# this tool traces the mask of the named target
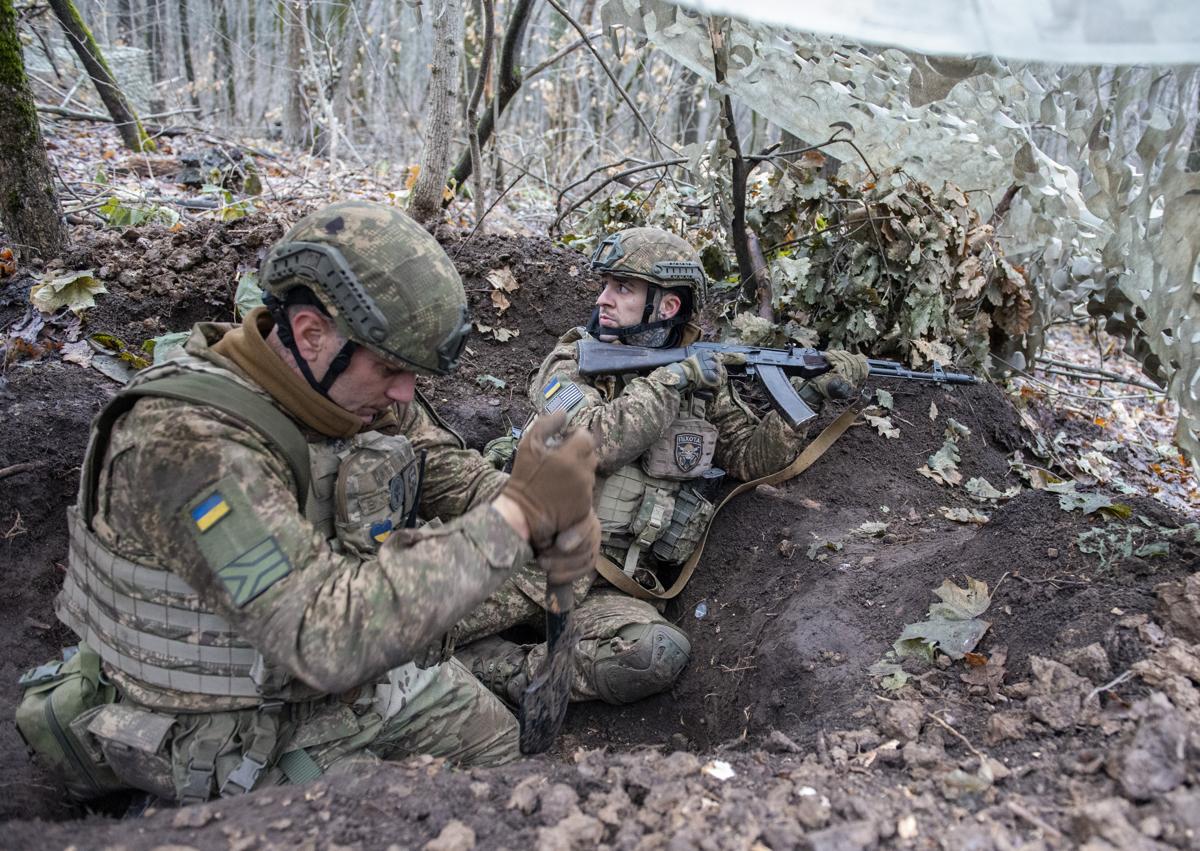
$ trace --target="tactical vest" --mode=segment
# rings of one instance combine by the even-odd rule
[[[705,401],[685,394],[678,414],[658,441],[648,448],[637,461],[621,468],[605,479],[595,495],[595,508],[602,528],[602,547],[606,554],[623,567],[626,574],[653,588],[657,583],[653,569],[655,563],[673,566],[683,564],[699,544],[715,509],[696,486],[720,472],[711,465],[719,433],[705,418]]]
[[[313,690],[268,662],[219,615],[209,609],[185,580],[160,566],[128,559],[104,546],[89,524],[96,511],[100,475],[113,423],[142,396],[168,397],[215,407],[254,428],[287,459],[302,508],[335,548],[369,559],[390,533],[411,518],[419,486],[420,467],[406,438],[368,431],[349,440],[308,444],[296,425],[260,389],[202,357],[183,355],[137,375],[96,417],[85,459],[77,506],[68,509],[70,544],[67,576],[55,606],[59,618],[97,652],[123,685],[128,677],[136,684],[180,694],[192,708],[213,710],[243,707],[260,702],[308,700],[316,696]],[[418,671],[410,664],[389,672],[408,682],[427,682],[433,671]]]

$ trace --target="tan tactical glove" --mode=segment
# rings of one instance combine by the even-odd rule
[[[601,539],[601,529],[599,521],[594,513],[590,513],[585,519],[571,527],[558,533],[551,547],[538,554],[537,565],[546,572],[548,585],[570,584],[588,575],[594,570]]]
[[[822,353],[832,367],[831,371],[808,381],[824,399],[845,399],[853,395],[854,390],[864,383],[869,373],[868,359],[862,355],[842,350],[829,350]]]
[[[720,357],[712,351],[703,350],[682,361],[664,367],[681,379],[675,385],[680,392],[688,389],[697,390],[715,390],[720,388],[726,380],[726,372]]]
[[[502,493],[515,501],[522,509],[530,530],[530,541],[536,553],[549,548],[560,531],[570,529],[592,513],[592,496],[597,462],[593,438],[588,432],[578,429],[566,429],[566,415],[563,411],[538,417],[519,443],[511,475]]]

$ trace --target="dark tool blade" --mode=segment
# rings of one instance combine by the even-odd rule
[[[572,612],[574,597],[573,588],[569,585],[548,587],[546,598],[547,620],[547,656],[542,668],[522,694],[518,710],[520,730],[519,744],[522,754],[530,755],[544,752],[550,747],[557,735],[565,718],[573,676],[575,649],[578,643],[578,628]]]

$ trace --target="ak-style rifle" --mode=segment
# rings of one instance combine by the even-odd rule
[[[648,373],[659,367],[682,361],[702,351],[737,356],[724,359],[728,370],[733,373],[743,373],[757,379],[784,420],[794,428],[817,415],[788,380],[794,376],[807,380],[829,372],[833,368],[820,350],[798,347],[772,348],[699,342],[687,346],[670,348],[651,348],[609,343],[586,338],[578,341],[579,372],[583,376],[636,373]],[[932,372],[921,372],[908,369],[898,362],[879,359],[868,359],[869,375],[875,377],[954,384],[975,384],[978,380],[970,374],[947,372],[935,363]]]

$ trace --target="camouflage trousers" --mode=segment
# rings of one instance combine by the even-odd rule
[[[659,625],[679,635],[686,646],[686,638],[650,603],[629,596],[608,586],[590,587],[583,585],[582,596],[578,585],[574,614],[581,636],[575,656],[575,669],[570,700],[577,702],[596,700],[619,704],[668,688],[679,670],[660,677],[646,689],[630,694],[619,688],[610,688],[598,678],[598,663],[620,656],[629,649],[627,637],[631,627]],[[459,657],[474,670],[483,668],[513,645],[488,638],[506,629],[523,625],[544,628],[545,611],[522,586],[528,587],[519,571],[515,581],[511,579],[455,628],[460,642]],[[541,667],[547,653],[547,645],[543,642],[526,647],[520,673],[528,680]]]
[[[513,714],[459,662],[453,658],[431,673],[433,678],[399,705],[380,713],[378,701],[347,703],[331,699],[309,704],[291,704],[273,712],[256,710],[175,715],[145,710],[128,703],[113,704],[84,713],[71,727],[88,731],[82,738],[89,755],[114,771],[121,784],[185,804],[243,792],[272,785],[309,780],[324,774],[348,774],[383,760],[399,760],[422,754],[443,757],[462,766],[493,766],[519,758],[517,721]],[[266,738],[271,756],[247,772],[246,763],[257,745],[262,747]]]

